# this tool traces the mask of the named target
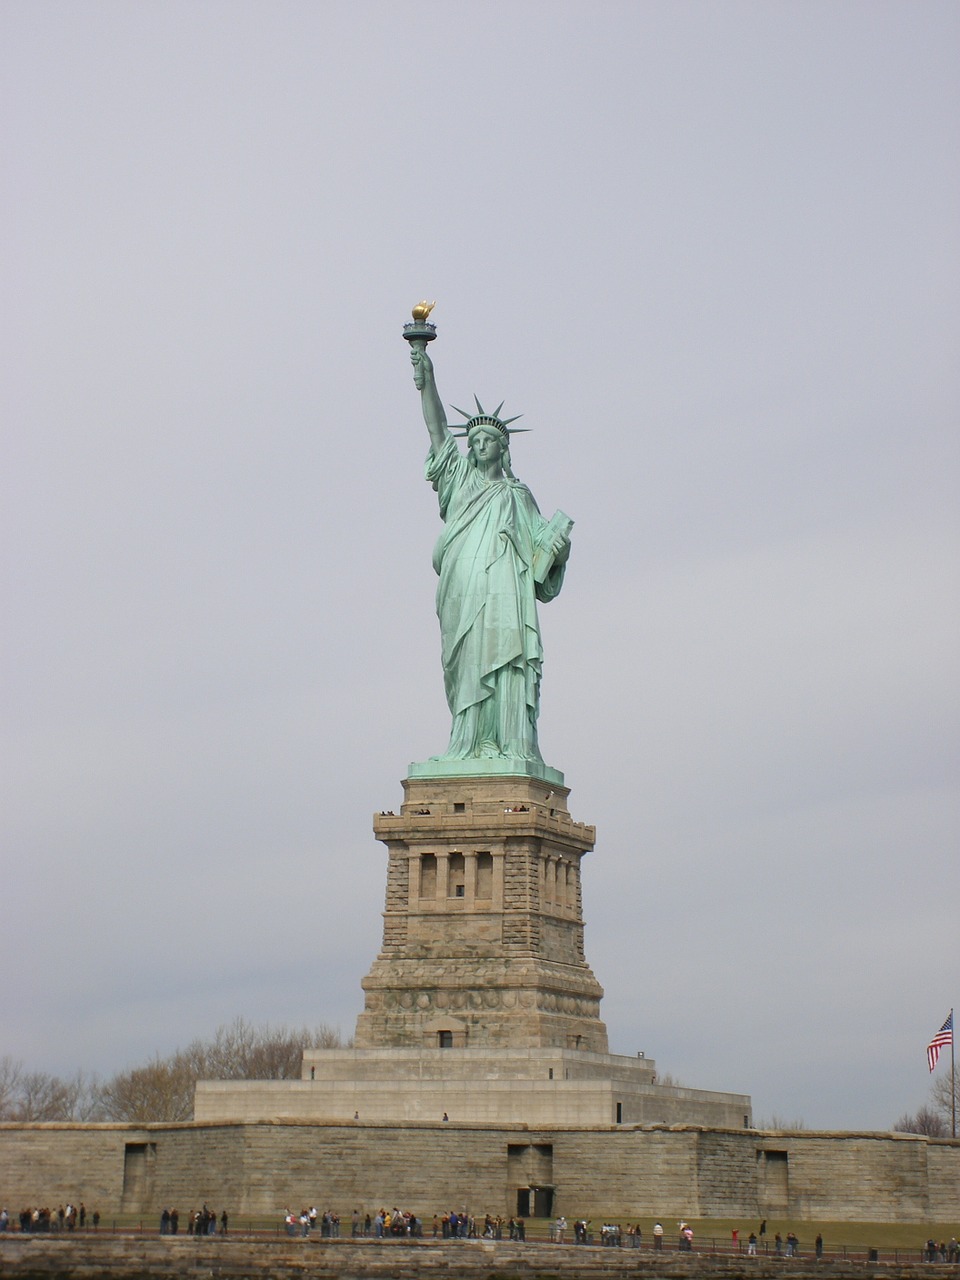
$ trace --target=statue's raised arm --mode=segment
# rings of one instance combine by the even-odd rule
[[[437,390],[432,359],[426,352],[425,344],[414,341],[411,345],[411,361],[414,373],[414,384],[421,393],[422,410],[434,450],[438,452],[450,434],[444,409]]]

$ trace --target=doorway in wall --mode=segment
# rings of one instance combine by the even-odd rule
[[[553,1205],[554,1189],[550,1187],[517,1188],[517,1216],[523,1218],[551,1218],[553,1214]]]

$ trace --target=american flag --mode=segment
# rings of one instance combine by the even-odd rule
[[[932,1073],[937,1064],[941,1048],[953,1045],[953,1009],[927,1047],[927,1056],[929,1069]]]

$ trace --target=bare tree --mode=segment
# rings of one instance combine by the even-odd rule
[[[789,1119],[776,1113],[774,1113],[768,1120],[764,1118],[757,1122],[756,1127],[760,1129],[768,1129],[789,1132],[806,1130],[808,1127],[804,1119],[798,1118]]]
[[[919,1108],[915,1114],[906,1114],[900,1117],[893,1126],[893,1131],[920,1134],[932,1137],[952,1137],[953,1116],[960,1112],[960,1086],[954,1096],[954,1085],[951,1072],[946,1072],[936,1077],[930,1087],[929,1102]]]
[[[273,1028],[267,1024],[257,1027],[240,1017],[218,1028],[212,1041],[195,1040],[179,1055],[189,1062],[197,1079],[299,1079],[303,1053],[306,1048],[335,1048],[343,1045],[339,1032],[326,1026],[299,1029]]]
[[[79,1073],[67,1080],[41,1072],[27,1072],[21,1062],[8,1056],[0,1057],[0,1120],[29,1122],[102,1120],[140,1123],[182,1121],[192,1119],[195,1084],[199,1079],[298,1079],[305,1048],[336,1048],[345,1045],[336,1029],[325,1025],[295,1029],[254,1026],[240,1017],[218,1028],[211,1041],[198,1040],[165,1058],[156,1055],[152,1061],[102,1081]]]
[[[24,1073],[23,1063],[5,1054],[0,1060],[0,1121],[14,1119],[19,1097],[20,1082]]]
[[[118,1074],[98,1087],[98,1104],[104,1119],[146,1123],[192,1119],[194,1087],[197,1081],[203,1079],[299,1079],[304,1049],[310,1048],[335,1048],[343,1045],[339,1032],[327,1026],[297,1029],[257,1027],[238,1017],[232,1023],[221,1026],[210,1041],[196,1040],[167,1058],[157,1057],[147,1066]]]
[[[954,1115],[960,1116],[960,1081],[955,1085],[950,1072],[945,1072],[937,1077],[932,1083],[930,1093],[932,1108],[943,1118],[945,1126],[945,1136],[950,1136],[950,1128]]]
[[[68,1080],[41,1071],[27,1072],[22,1065],[7,1058],[0,1061],[0,1118],[10,1121],[27,1122],[66,1121],[89,1118],[96,1108],[93,1084],[80,1072]]]
[[[240,1017],[230,1024],[221,1026],[217,1031],[213,1041],[208,1043],[194,1042],[189,1051],[195,1056],[209,1078],[230,1079],[299,1079],[304,1049],[344,1047],[338,1031],[323,1024],[315,1028],[273,1028],[268,1024],[258,1027],[253,1026]]]
[[[655,1082],[658,1086],[663,1087],[686,1088],[687,1086],[670,1072],[665,1072],[655,1076]]]
[[[156,1058],[148,1065],[119,1073],[100,1085],[98,1093],[99,1110],[104,1120],[147,1123],[153,1121],[177,1121],[190,1119],[192,1115],[194,1085],[197,1078],[190,1069],[190,1064],[177,1054],[167,1059]]]
[[[906,1114],[900,1117],[893,1126],[893,1131],[898,1132],[936,1137],[944,1137],[949,1135],[948,1124],[939,1112],[933,1108],[925,1105],[920,1107],[914,1115]]]
[[[43,1072],[27,1072],[21,1077],[16,1120],[28,1122],[64,1120],[71,1118],[75,1092],[68,1083]]]
[[[73,1080],[73,1085],[76,1091],[76,1096],[73,1109],[73,1114],[70,1118],[81,1123],[96,1122],[104,1119],[100,1103],[100,1082],[96,1075],[88,1076],[79,1071]]]

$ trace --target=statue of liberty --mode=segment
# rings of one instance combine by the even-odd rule
[[[464,413],[467,451],[461,454],[446,419],[426,345],[436,330],[422,323],[407,327],[415,384],[421,393],[423,412],[430,439],[424,474],[437,493],[444,527],[433,553],[433,566],[439,577],[436,600],[440,628],[445,691],[453,722],[447,753],[410,769],[419,773],[526,773],[561,781],[563,776],[543,764],[536,735],[543,655],[536,604],[554,599],[562,587],[569,550],[571,521],[559,511],[550,522],[542,516],[530,490],[512,475],[509,420],[485,411],[477,399],[477,414]],[[422,303],[413,315],[418,322],[426,319]]]

